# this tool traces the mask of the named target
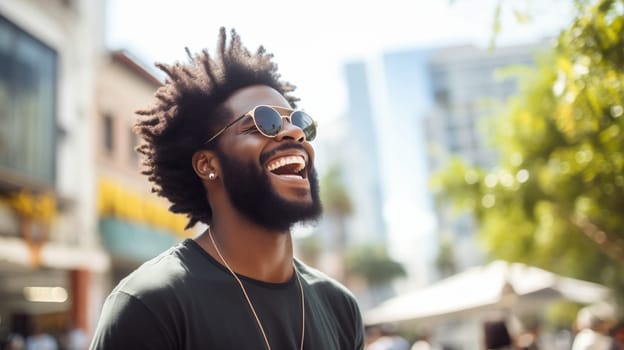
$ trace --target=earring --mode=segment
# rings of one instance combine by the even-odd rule
[[[209,172],[208,179],[212,181],[216,179],[217,177],[217,175],[213,172],[211,172],[210,174]]]

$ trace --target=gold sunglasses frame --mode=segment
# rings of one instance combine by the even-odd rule
[[[317,126],[317,122],[308,114],[301,110],[294,110],[288,115],[283,115],[280,111],[280,109],[284,109],[284,107],[275,106],[267,105],[258,105],[248,112],[235,119],[217,132],[217,133],[202,144],[206,145],[215,139],[223,133],[227,129],[245,117],[249,115],[252,119],[255,127],[263,136],[270,138],[274,138],[278,135],[269,135],[264,132],[259,128],[254,115],[257,108],[262,107],[267,107],[272,109],[276,111],[282,120],[287,119],[292,125],[292,115],[297,112],[301,112],[308,116],[311,119],[315,129]],[[305,141],[313,141],[307,139],[307,136]],[[282,127],[281,125],[280,130],[281,132]]]

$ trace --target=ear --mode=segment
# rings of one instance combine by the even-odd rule
[[[195,172],[202,180],[207,181],[213,181],[219,177],[221,173],[220,170],[220,166],[218,158],[215,152],[206,150],[199,150],[194,153],[192,157],[192,165]]]

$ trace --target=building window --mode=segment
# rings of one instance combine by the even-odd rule
[[[114,121],[113,116],[109,114],[105,114],[103,117],[103,128],[104,136],[103,134],[104,147],[105,151],[108,155],[112,155],[114,150]]]
[[[130,159],[132,163],[133,167],[137,165],[139,160],[139,155],[137,151],[136,152],[136,148],[139,144],[139,139],[137,134],[130,127],[129,138],[130,142],[129,143],[130,147],[129,149],[130,155]]]
[[[28,178],[53,185],[55,178],[56,154],[56,143],[57,75],[57,53],[52,49],[0,16],[0,78],[0,167]]]
[[[449,91],[446,89],[442,88],[435,91],[434,94],[435,101],[436,101],[438,105],[444,108],[448,108],[450,104],[450,100]]]
[[[448,151],[453,154],[458,153],[461,149],[460,131],[460,126],[450,119],[448,125],[447,123],[445,135],[446,133],[447,147]]]

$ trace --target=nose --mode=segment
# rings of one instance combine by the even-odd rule
[[[288,140],[295,140],[296,142],[303,143],[305,140],[305,135],[302,129],[292,124],[289,118],[285,117],[282,117],[282,127],[278,134],[277,134],[275,138],[277,141]]]

